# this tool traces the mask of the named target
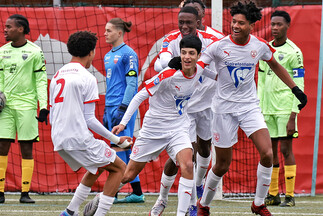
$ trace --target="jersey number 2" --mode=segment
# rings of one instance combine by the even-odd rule
[[[65,84],[65,80],[63,79],[59,79],[55,82],[58,84],[61,84],[61,87],[55,99],[55,103],[58,103],[63,102],[64,98],[65,97],[61,97],[61,95],[63,91]]]

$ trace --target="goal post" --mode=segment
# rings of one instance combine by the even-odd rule
[[[223,32],[223,0],[212,0],[211,3],[211,17],[212,15],[211,22],[212,28],[213,28],[221,32]],[[215,196],[214,197],[215,200],[219,200],[223,198],[222,194],[223,190],[222,189],[222,178],[217,187]],[[212,143],[211,155],[212,159],[212,168],[215,164],[216,158],[215,149]]]

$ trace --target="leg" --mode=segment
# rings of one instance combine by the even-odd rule
[[[265,204],[268,206],[269,205],[279,205],[281,202],[279,192],[279,172],[280,168],[279,166],[278,147],[278,142],[279,142],[278,138],[272,138],[271,141],[272,141],[273,159],[273,168],[271,177],[271,181],[269,189],[269,193],[265,200]]]
[[[177,214],[178,216],[182,215],[184,216],[185,215],[190,204],[192,189],[194,184],[193,175],[193,165],[192,158],[193,152],[192,154],[192,149],[188,148],[186,148],[177,153],[176,158],[180,166],[181,170],[181,177],[179,181],[178,196],[178,203]]]
[[[129,163],[127,164],[125,172],[123,177],[121,181],[122,184],[125,184],[133,180],[142,170],[145,166],[147,162],[137,162],[130,159]]]
[[[161,215],[165,208],[166,208],[168,200],[168,194],[175,180],[178,170],[178,168],[173,161],[169,158],[166,162],[164,168],[161,179],[160,191],[159,196],[156,201],[154,205],[150,211],[150,215],[154,216],[155,215]]]
[[[205,183],[204,192],[202,197],[200,201],[200,204],[205,207],[205,206],[209,207],[211,203],[216,192],[216,188],[218,184],[221,180],[223,175],[228,171],[232,160],[232,147],[228,148],[223,148],[215,147],[216,155],[216,162],[215,164],[209,172]]]
[[[8,154],[11,144],[11,140],[7,140],[1,139],[0,142],[0,203],[4,203],[5,201],[4,193],[5,181],[5,177],[7,168],[8,160]]]
[[[195,178],[197,193],[198,198],[202,198],[201,197],[203,193],[203,182],[202,182],[207,172],[210,162],[211,158],[210,153],[211,143],[211,139],[206,141],[198,137],[197,153],[196,160],[196,180]]]
[[[22,203],[35,203],[35,201],[30,198],[28,194],[30,187],[31,182],[34,168],[33,149],[33,142],[31,141],[20,141],[20,146],[22,158],[21,167],[22,165],[22,191],[20,201]]]
[[[257,175],[257,183],[256,194],[254,204],[256,206],[261,206],[264,204],[264,200],[269,188],[270,183],[271,179],[272,168],[273,156],[270,136],[268,130],[269,129],[264,128],[259,130],[258,130],[250,135],[250,137],[255,145],[260,155],[260,163],[258,164]]]
[[[292,148],[292,138],[281,139],[281,151],[284,157],[285,164],[284,168],[285,172],[285,176],[286,194],[285,201],[280,205],[284,207],[287,206],[292,207],[290,206],[295,206],[294,191],[295,186],[296,170],[296,164],[295,159]]]

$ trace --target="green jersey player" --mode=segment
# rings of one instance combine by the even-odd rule
[[[41,49],[36,45],[25,38],[25,35],[29,33],[30,29],[28,20],[22,15],[15,14],[9,17],[6,22],[4,32],[5,39],[10,42],[4,45],[0,49],[0,91],[4,93],[7,99],[6,104],[0,115],[0,203],[4,203],[5,199],[4,195],[5,177],[8,161],[8,153],[12,142],[14,142],[17,135],[20,146],[22,158],[21,164],[22,166],[22,187],[20,203],[34,203],[35,201],[30,198],[28,194],[33,173],[34,163],[32,152],[34,142],[39,140],[38,127],[38,121],[47,123],[47,116],[49,112],[47,109],[47,78],[44,55]],[[37,118],[37,103],[39,103],[39,115]]]
[[[260,105],[272,140],[273,156],[273,168],[271,184],[269,190],[269,194],[266,199],[266,205],[295,206],[294,195],[294,191],[296,172],[296,165],[294,155],[292,149],[292,139],[298,137],[297,126],[297,115],[300,109],[298,107],[299,101],[289,89],[270,68],[266,63],[260,61],[258,79],[258,96],[260,100]],[[287,38],[287,31],[289,27],[291,19],[288,13],[284,11],[275,11],[271,16],[271,31],[275,39],[269,44],[276,49],[274,56],[277,60],[288,72],[297,86],[304,90],[304,69],[302,52],[292,41]],[[284,163],[286,191],[286,197],[283,203],[280,201],[278,184],[279,176],[278,142],[280,142],[280,150],[284,157]]]

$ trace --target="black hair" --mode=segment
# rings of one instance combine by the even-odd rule
[[[182,13],[190,13],[195,15],[197,20],[198,18],[198,12],[195,8],[190,6],[185,6],[187,7],[182,7],[179,13],[179,14]]]
[[[290,24],[291,20],[290,16],[286,11],[276,10],[278,11],[274,11],[274,12],[271,16],[271,18],[276,16],[280,16],[284,18],[287,23]]]
[[[198,36],[192,35],[189,35],[185,36],[185,37],[181,39],[180,44],[180,49],[185,48],[192,48],[196,49],[198,54],[200,53],[202,48],[202,43]]]
[[[230,7],[230,12],[231,16],[233,16],[237,14],[243,14],[250,23],[254,23],[262,18],[262,16],[261,12],[262,8],[258,8],[254,2],[250,1],[244,1],[244,3],[243,3],[239,1]]]
[[[72,56],[79,57],[84,57],[88,55],[92,50],[94,50],[98,39],[95,33],[94,33],[87,31],[78,31],[70,35],[67,44],[68,51]]]
[[[205,4],[200,0],[185,0],[183,6],[184,8],[187,4],[194,3],[192,4],[196,3],[200,4],[200,5],[202,8],[204,12],[206,7]]]
[[[24,32],[22,33],[27,34],[31,31],[30,30],[29,23],[27,18],[22,15],[18,14],[13,14],[15,15],[11,15],[8,19],[14,19],[16,24],[16,25],[20,27],[21,25],[24,28]]]
[[[123,34],[125,32],[130,32],[131,30],[132,23],[131,21],[127,22],[123,20],[120,18],[113,18],[107,23],[110,23],[114,25],[116,27],[122,30]]]

